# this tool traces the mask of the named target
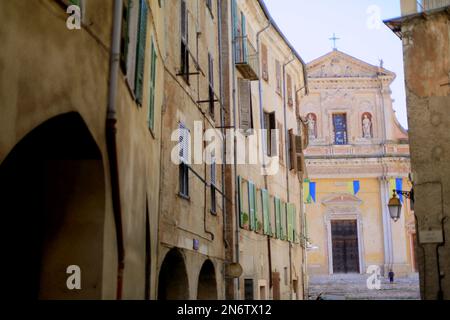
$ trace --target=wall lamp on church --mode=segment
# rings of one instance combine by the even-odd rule
[[[397,196],[404,197],[411,200],[411,209],[414,210],[414,190],[412,189],[411,191],[393,190],[393,196],[390,200],[388,205],[389,211],[391,217],[394,222],[396,222],[400,219],[402,207],[402,202],[400,198]]]

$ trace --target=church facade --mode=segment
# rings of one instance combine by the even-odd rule
[[[309,147],[305,153],[308,177],[304,184],[304,195],[309,245],[307,260],[309,275],[352,274],[365,274],[369,266],[379,266],[383,275],[393,270],[397,276],[404,276],[416,272],[414,247],[415,239],[415,227],[414,216],[409,200],[402,197],[402,216],[396,223],[391,219],[387,205],[395,190],[410,190],[411,186],[409,181],[410,165],[408,134],[397,121],[393,107],[390,86],[396,77],[394,73],[385,69],[382,62],[376,67],[337,50],[333,51],[309,63],[307,67],[310,93],[301,100],[301,115],[307,122],[309,129]]]

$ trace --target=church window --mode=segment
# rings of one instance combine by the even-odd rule
[[[334,139],[334,144],[337,145],[345,145],[348,143],[347,130],[347,118],[346,114],[334,114],[333,117]]]

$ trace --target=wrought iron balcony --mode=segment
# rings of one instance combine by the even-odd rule
[[[241,73],[244,78],[252,81],[259,80],[259,55],[257,51],[253,45],[249,40],[247,36],[241,37],[236,37],[235,42],[235,50],[236,66]]]

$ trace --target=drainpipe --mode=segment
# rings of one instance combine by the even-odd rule
[[[122,300],[123,273],[125,260],[125,253],[123,237],[120,193],[119,174],[117,154],[117,143],[116,139],[117,131],[117,107],[116,103],[117,89],[117,84],[120,60],[121,25],[122,21],[122,11],[123,5],[122,0],[115,0],[114,3],[112,39],[111,43],[110,60],[109,88],[106,127],[106,139],[110,170],[112,199],[113,205],[113,211],[115,223],[118,255],[117,289],[116,294],[116,299]]]
[[[283,65],[283,107],[284,117],[285,141],[288,141],[287,114],[286,88],[286,67],[296,59],[292,58],[288,62]],[[290,168],[289,148],[287,148],[287,144],[285,142],[285,154],[286,164],[288,164],[288,158],[289,160],[289,165],[286,166],[286,183],[287,199],[287,203],[290,203],[289,179]],[[290,280],[290,300],[292,300],[292,282],[293,278],[292,261],[292,244],[293,243],[289,242],[289,258]],[[289,139],[289,146],[291,142]]]
[[[219,0],[217,3],[218,31],[219,62],[219,71],[220,109],[221,132],[223,141],[222,156],[221,175],[222,187],[221,185],[222,193],[222,203],[223,225],[223,240],[226,251],[229,246],[227,239],[227,204],[225,196],[226,195],[225,184],[225,170],[227,143],[226,139],[225,124],[225,116],[223,108],[224,103],[223,82],[223,65],[222,67],[223,60],[222,51],[223,47],[222,40],[222,5]],[[225,267],[223,267],[222,270],[223,279],[227,278],[226,277]],[[224,297],[226,297],[226,285],[224,285]]]
[[[259,100],[260,118],[260,124],[262,131],[262,136],[261,134],[263,152],[262,157],[262,165],[264,169],[266,167],[266,163],[265,158],[267,154],[266,145],[266,136],[267,132],[265,131],[264,116],[263,104],[262,89],[262,80],[260,75],[258,83],[259,96]],[[271,240],[270,236],[267,236],[268,261],[269,277],[269,290],[273,287],[272,269],[271,246]],[[257,49],[260,53],[260,38],[261,34],[270,28],[272,24],[270,20],[266,27],[257,32],[256,38],[257,44],[256,43]],[[268,190],[267,176],[264,175],[264,179],[265,189]]]
[[[236,249],[235,255],[236,263],[240,264],[240,254],[239,241],[240,237],[239,208],[239,198],[237,182],[237,141],[236,132],[234,132],[233,161],[234,172],[235,194],[235,230],[236,228],[235,235],[235,251]],[[236,101],[236,70],[236,41],[234,32],[234,28],[232,31],[232,72],[232,93],[233,115],[233,127],[236,131],[236,114],[237,110]],[[240,278],[237,278],[237,283],[235,295],[235,299],[238,300],[240,291]],[[231,12],[234,12],[236,4],[236,1],[231,1]]]

